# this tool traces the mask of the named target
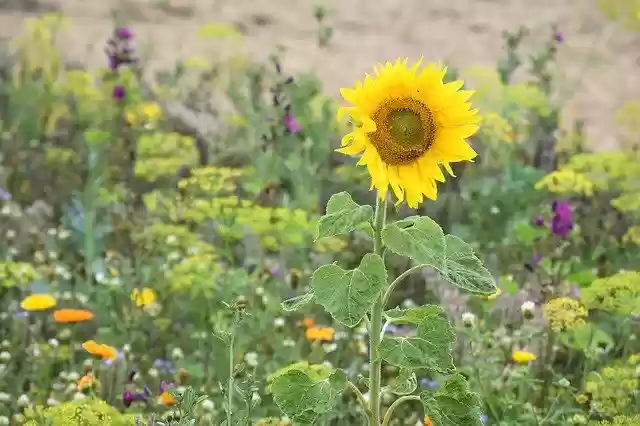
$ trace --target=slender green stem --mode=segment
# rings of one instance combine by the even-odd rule
[[[416,395],[406,395],[394,401],[386,412],[383,421],[382,426],[388,426],[389,423],[394,410],[401,404],[408,401],[420,401],[420,397]]]
[[[388,288],[385,293],[383,298],[383,302],[385,307],[391,295],[395,289],[406,277],[415,272],[423,268],[426,265],[417,265],[412,267],[404,272],[395,279]]]
[[[382,363],[378,355],[378,349],[381,339],[382,315],[384,306],[383,295],[381,294],[376,301],[372,309],[369,334],[370,338],[370,391],[369,406],[372,413],[372,417],[370,421],[370,426],[380,426],[380,400],[381,378],[381,367]],[[383,252],[382,237],[382,231],[384,227],[386,218],[386,198],[382,199],[378,196],[377,198],[374,221],[374,253],[382,256]]]
[[[236,328],[238,323],[240,319],[240,313],[236,309],[234,321],[232,328],[230,337],[229,350],[229,375],[227,393],[227,426],[232,426],[232,410],[233,400],[234,378],[234,371],[235,349],[235,340]]]
[[[352,391],[356,396],[359,403],[363,409],[368,422],[370,423],[372,420],[372,413],[364,396],[360,390],[359,390],[355,384],[350,381],[347,382],[347,387],[352,390]]]

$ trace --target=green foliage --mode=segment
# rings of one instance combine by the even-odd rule
[[[434,391],[425,391],[421,393],[420,398],[427,414],[435,426],[479,426],[483,424],[480,418],[480,401],[478,395],[469,391],[468,384],[462,375],[457,374],[447,377],[440,390]]]
[[[494,293],[497,289],[495,282],[491,274],[482,264],[469,245],[454,235],[445,235],[440,226],[430,218],[421,217],[414,219],[407,227],[405,222],[400,225],[393,223],[386,226],[382,235],[384,244],[395,253],[409,257],[421,265],[430,266],[437,270],[444,279],[471,293],[481,295],[488,295]]]
[[[329,373],[309,375],[306,370],[302,370],[297,367],[288,369],[272,378],[269,387],[270,392],[274,394],[274,399],[283,412],[293,419],[299,425],[313,425],[318,416],[328,412],[335,406],[337,397],[343,392],[346,386],[346,376],[341,371],[337,370]]]
[[[333,264],[322,266],[315,271],[311,280],[311,287],[315,295],[315,300],[320,304],[339,322],[348,327],[354,327],[361,321],[380,295],[387,282],[387,272],[382,258],[376,254],[367,254],[363,258],[358,268],[351,270],[345,270],[337,265]]]
[[[371,219],[373,215],[373,209],[369,205],[361,206],[354,202],[349,193],[344,192],[332,195],[327,204],[326,214],[319,219],[318,226],[318,238],[328,237],[351,232]]]
[[[448,374],[454,371],[453,359],[450,352],[451,346],[455,339],[455,335],[451,326],[446,318],[442,316],[442,309],[437,306],[426,306],[402,311],[398,310],[392,311],[386,315],[395,323],[413,324],[418,327],[414,337],[384,337],[380,345],[379,351],[380,357],[391,364],[404,369],[413,370],[429,370],[444,374]]]
[[[610,277],[597,279],[587,288],[581,294],[581,299],[588,308],[609,311],[624,316],[640,313],[640,272],[632,271],[621,272]]]

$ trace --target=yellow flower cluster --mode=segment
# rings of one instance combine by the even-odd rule
[[[605,426],[609,425],[612,426],[640,426],[640,414],[633,415],[625,415],[617,416],[611,421],[602,421],[598,423],[598,425]]]
[[[216,276],[221,272],[221,267],[215,262],[218,260],[216,255],[212,254],[203,254],[186,257],[176,264],[168,271],[166,276],[173,290],[183,290],[190,291],[194,293],[201,293],[210,291],[214,285]]]
[[[483,115],[482,127],[481,127],[483,135],[488,136],[489,140],[501,143],[512,143],[514,140],[514,130],[511,124],[507,120],[497,113],[493,112],[489,112]]]
[[[110,426],[122,426],[126,424],[133,424],[132,416],[124,415],[120,413],[117,409],[98,399],[89,398],[79,400],[65,403],[47,408],[39,407],[27,409],[24,414],[25,420],[25,426],[35,426],[43,423],[42,421],[53,426],[66,426],[74,424]]]
[[[581,293],[581,300],[589,309],[597,309],[614,312],[623,316],[640,313],[640,272],[636,271],[621,272],[612,276],[595,280],[589,287],[584,289]]]
[[[627,231],[623,238],[624,241],[631,244],[640,245],[640,226],[631,226]]]
[[[198,164],[198,153],[194,145],[193,138],[175,133],[155,132],[153,133],[145,133],[138,138],[137,145],[137,157],[135,174],[139,177],[149,181],[153,181],[165,176],[175,176],[181,166],[194,167]]]
[[[187,191],[188,196],[206,195],[210,196],[215,194],[228,193],[234,192],[237,186],[235,181],[243,175],[243,170],[231,168],[209,167],[204,167],[193,170],[192,176],[181,180],[178,184],[179,188]]]
[[[640,354],[636,354],[625,360],[619,361],[612,364],[588,375],[584,391],[591,394],[592,398],[591,403],[592,408],[612,416],[622,413],[627,412],[634,402],[634,393],[640,386]]]
[[[588,196],[592,196],[594,191],[595,186],[586,175],[567,169],[554,171],[542,178],[534,187],[538,190],[545,189],[552,193],[565,195],[570,194],[575,194]]]
[[[5,261],[0,263],[0,286],[8,288],[18,285],[25,285],[40,277],[33,264],[23,262]]]
[[[146,124],[155,125],[161,119],[163,112],[161,107],[159,104],[151,102],[143,102],[128,110],[125,114],[125,118],[130,125],[141,124]]]
[[[566,297],[561,297],[550,300],[542,306],[543,315],[549,326],[554,332],[560,332],[570,330],[578,327],[586,323],[585,319],[588,315],[588,311],[579,301]]]

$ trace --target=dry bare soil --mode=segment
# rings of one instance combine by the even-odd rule
[[[614,119],[614,110],[627,100],[640,99],[640,34],[629,33],[603,18],[590,0],[316,0],[331,11],[328,20],[334,28],[335,35],[328,49],[317,49],[317,25],[312,15],[314,3],[310,0],[169,0],[163,9],[149,0],[0,0],[0,37],[10,37],[21,30],[24,18],[44,11],[59,10],[72,19],[72,27],[63,35],[64,51],[71,59],[83,61],[91,66],[104,65],[103,43],[113,27],[112,10],[119,10],[125,13],[136,33],[138,44],[153,43],[153,68],[169,67],[176,58],[197,54],[210,54],[216,47],[196,36],[197,29],[204,23],[223,22],[237,25],[246,36],[239,48],[257,60],[266,59],[278,44],[286,49],[284,64],[290,72],[315,70],[323,81],[328,94],[337,95],[337,88],[350,84],[370,69],[373,63],[403,56],[442,60],[459,67],[474,65],[493,65],[501,53],[501,32],[515,29],[522,24],[531,28],[539,41],[548,36],[548,24],[557,23],[567,39],[560,49],[560,60],[566,84],[580,80],[580,88],[569,101],[566,109],[568,117],[582,117],[587,120],[591,147],[604,150],[615,145],[616,130]]]

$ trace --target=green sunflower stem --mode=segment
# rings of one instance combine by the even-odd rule
[[[370,426],[380,426],[380,401],[381,379],[381,368],[382,362],[378,355],[378,348],[381,340],[382,324],[382,316],[384,305],[384,295],[381,294],[376,301],[372,309],[369,334],[370,338],[369,350],[370,354],[370,390],[369,405],[372,415],[370,421]],[[377,197],[374,220],[374,253],[383,256],[382,233],[386,219],[386,209],[387,205],[386,198],[381,199],[379,195]]]

